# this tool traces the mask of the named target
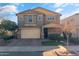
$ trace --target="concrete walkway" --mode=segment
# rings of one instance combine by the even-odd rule
[[[19,51],[23,51],[21,52],[26,51],[43,51],[53,49],[55,48],[55,46],[51,47],[53,46],[0,46],[0,52],[4,51],[3,52],[9,51],[11,52],[15,51],[13,52]]]
[[[10,52],[14,52],[18,51],[22,52],[27,51],[43,51],[47,50],[54,49],[57,47],[55,46],[0,46],[0,52],[8,52],[6,51]],[[69,50],[74,51],[79,51],[79,46],[69,46]]]

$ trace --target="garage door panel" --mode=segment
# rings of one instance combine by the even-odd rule
[[[21,30],[21,38],[40,38],[40,29],[38,28],[25,28]]]

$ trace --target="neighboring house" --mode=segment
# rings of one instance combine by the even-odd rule
[[[16,14],[18,19],[19,30],[18,34],[18,38],[23,39],[32,39],[32,40],[36,39],[38,41],[40,39],[47,39],[48,38],[48,34],[61,34],[62,30],[61,32],[60,18],[61,14],[51,11],[48,10],[40,7],[32,9],[30,9]]]
[[[72,33],[72,37],[77,38],[79,38],[79,13],[77,13],[73,15],[66,18],[61,21],[63,26],[63,31],[67,31]]]

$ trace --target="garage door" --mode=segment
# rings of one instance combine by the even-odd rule
[[[21,38],[40,38],[40,29],[38,28],[23,28],[21,31]]]

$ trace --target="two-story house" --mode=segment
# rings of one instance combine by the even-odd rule
[[[30,39],[37,41],[41,39],[47,39],[48,38],[48,34],[61,34],[62,30],[61,32],[60,18],[61,14],[48,10],[40,7],[32,9],[31,9],[15,14],[17,15],[19,28],[18,37],[21,39],[31,40]]]

